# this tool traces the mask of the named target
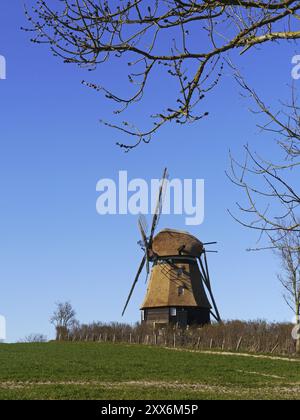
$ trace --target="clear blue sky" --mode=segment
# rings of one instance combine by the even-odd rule
[[[170,125],[157,134],[150,145],[141,147],[131,154],[124,154],[114,143],[119,139],[117,133],[99,124],[99,118],[111,118],[111,107],[103,97],[84,87],[80,83],[83,78],[97,82],[106,81],[117,87],[122,83],[117,66],[100,67],[97,72],[88,74],[76,67],[65,65],[50,55],[48,48],[31,45],[28,35],[20,30],[25,21],[21,2],[2,0],[0,7],[0,54],[7,58],[7,80],[0,82],[0,286],[0,313],[7,317],[8,341],[15,341],[33,332],[54,336],[49,320],[55,301],[71,300],[81,322],[100,321],[121,321],[121,310],[141,258],[141,252],[135,242],[140,239],[135,216],[99,216],[96,212],[96,183],[101,178],[117,178],[118,170],[128,170],[130,178],[142,177],[148,180],[159,176],[164,166],[168,166],[171,177],[206,179],[206,214],[204,224],[189,230],[203,241],[218,241],[219,254],[210,255],[211,274],[216,297],[223,319],[263,319],[280,321],[291,320],[292,315],[283,301],[276,275],[281,266],[271,253],[247,253],[246,248],[255,244],[258,235],[236,224],[227,213],[227,208],[234,209],[234,203],[242,197],[226,177],[229,147],[239,157],[246,142],[269,158],[272,151],[272,138],[261,134],[255,126],[255,117],[248,112],[249,103],[240,97],[238,88],[227,69],[219,87],[210,96],[206,103],[210,116],[207,120],[185,127]],[[244,73],[266,100],[273,104],[288,97],[291,80],[291,58],[297,51],[295,45],[276,44],[245,55],[237,61]],[[164,82],[156,78],[152,83],[152,95],[141,108],[132,111],[132,117],[138,115],[142,123],[147,123],[146,116],[153,111],[153,106],[168,94]],[[141,280],[123,320],[130,323],[139,320],[139,307],[145,291],[145,283]],[[163,216],[159,226],[185,229],[183,216]]]

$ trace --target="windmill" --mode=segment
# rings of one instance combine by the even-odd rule
[[[221,322],[221,318],[213,295],[208,266],[206,245],[211,245],[217,242],[203,243],[187,232],[171,229],[165,229],[154,235],[158,225],[163,205],[163,201],[168,175],[167,169],[165,168],[161,182],[156,206],[149,236],[147,236],[147,224],[145,218],[139,217],[138,224],[142,239],[139,243],[144,253],[143,257],[127,299],[122,315],[124,315],[137,283],[145,266],[146,266],[147,280],[150,275],[145,298],[141,307],[142,315],[142,322],[150,324],[176,324],[183,327],[190,325],[202,325],[209,324],[212,316],[216,321]]]

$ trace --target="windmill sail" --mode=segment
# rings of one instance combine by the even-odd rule
[[[132,286],[122,313],[122,317],[126,310],[132,295],[137,282],[146,263],[147,276],[147,280],[150,272],[150,252],[154,234],[156,228],[158,224],[162,209],[165,187],[166,182],[168,175],[167,168],[165,168],[163,174],[159,190],[157,203],[155,211],[152,222],[151,231],[149,241],[147,238],[147,224],[145,218],[141,215],[138,220],[138,225],[142,238],[141,242],[145,252],[145,254],[143,258]]]
[[[146,256],[144,256],[141,263],[136,276],[133,283],[132,287],[130,291],[126,302],[123,310],[122,315],[123,316],[126,310],[132,295],[135,287],[137,283],[137,282],[145,264],[146,260]]]
[[[168,176],[168,172],[166,167],[164,171],[159,191],[158,198],[153,218],[152,223],[151,231],[149,240],[149,244],[151,247],[152,243],[154,234],[160,219],[161,214],[163,205],[163,201],[165,190],[166,183]]]

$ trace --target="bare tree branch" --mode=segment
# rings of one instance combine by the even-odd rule
[[[230,209],[229,212],[236,221],[245,227],[257,230],[271,242],[271,248],[274,247],[274,235],[277,235],[277,240],[281,241],[287,232],[300,232],[299,214],[300,194],[298,183],[292,175],[298,174],[300,162],[300,114],[297,106],[296,91],[292,88],[292,98],[290,104],[282,105],[282,109],[278,112],[274,112],[268,107],[264,103],[253,89],[249,87],[240,74],[236,71],[236,79],[242,88],[255,102],[261,114],[267,116],[267,123],[259,127],[264,131],[275,133],[277,137],[277,143],[282,152],[282,161],[265,160],[256,153],[252,152],[249,146],[245,145],[245,162],[240,164],[230,153],[230,170],[226,173],[230,180],[244,192],[245,206],[237,202],[237,207],[241,216],[234,215]],[[269,246],[262,246],[263,250]]]
[[[118,116],[131,105],[141,101],[148,85],[150,76],[159,72],[159,68],[165,69],[168,76],[175,79],[177,83],[176,96],[173,103],[165,105],[165,109],[153,111],[153,124],[149,129],[143,130],[125,120],[122,124],[105,122],[109,127],[113,127],[135,139],[133,144],[118,144],[127,151],[143,142],[147,143],[162,126],[169,122],[180,124],[193,123],[209,115],[199,104],[205,97],[219,82],[223,69],[223,58],[231,51],[238,49],[242,54],[254,47],[269,42],[296,40],[300,38],[298,27],[300,1],[274,0],[263,1],[231,0],[135,0],[128,1],[98,0],[62,0],[58,1],[40,0],[33,0],[35,4],[31,10],[27,9],[26,14],[32,26],[25,30],[33,32],[32,42],[48,44],[53,54],[68,63],[72,63],[93,70],[100,65],[111,61],[113,57],[126,60],[129,66],[128,81],[137,88],[130,97],[125,98],[101,85],[85,81],[85,85],[100,92],[119,106],[114,113]]]

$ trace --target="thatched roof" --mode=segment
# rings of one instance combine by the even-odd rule
[[[179,251],[181,248],[181,255],[187,255],[191,256],[198,257],[202,254],[203,250],[203,244],[195,237],[187,232],[176,230],[169,229],[165,229],[160,232],[154,237],[152,247],[154,253],[162,257],[165,256],[174,256],[179,255]]]
[[[146,296],[141,309],[161,307],[192,307],[211,308],[210,304],[208,300],[201,280],[201,275],[196,260],[189,259],[192,260],[183,262],[175,261],[171,264],[165,262],[161,262],[154,266],[152,270]],[[183,293],[180,293],[179,288],[182,292],[182,288],[184,289]]]

